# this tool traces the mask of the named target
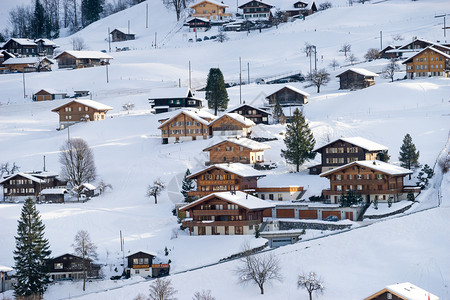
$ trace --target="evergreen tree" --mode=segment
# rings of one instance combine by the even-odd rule
[[[433,169],[427,164],[425,164],[422,169],[419,173],[417,177],[418,181],[415,183],[422,188],[420,189],[424,189],[428,186],[429,182],[429,178],[430,179],[433,177],[434,173]]]
[[[85,27],[94,22],[100,19],[100,14],[101,14],[103,10],[104,0],[82,0],[81,4],[82,22],[83,27]]]
[[[339,199],[339,203],[341,207],[351,207],[349,206],[360,204],[363,200],[362,195],[353,191],[349,190],[346,196],[343,192]]]
[[[383,150],[377,154],[377,160],[383,161],[384,162],[388,162],[390,158],[390,155],[388,154],[388,150]]]
[[[16,297],[32,298],[33,297],[40,298],[45,292],[49,277],[47,273],[46,263],[51,253],[48,240],[44,236],[45,225],[41,221],[39,213],[33,200],[29,197],[24,203],[18,225],[16,240],[16,249],[14,250],[15,270],[16,270],[17,282],[14,287]]]
[[[219,109],[225,110],[227,108],[229,99],[226,89],[223,74],[219,68],[211,68],[208,75],[207,80],[207,85],[205,90],[206,92],[206,99],[208,102],[208,107],[214,109],[214,113],[216,116]]]
[[[187,169],[183,179],[182,186],[181,194],[184,196],[185,202],[192,202],[192,198],[188,196],[188,192],[193,190],[195,188],[194,185],[194,181],[193,179],[189,179],[187,178],[191,173],[189,169]]]
[[[279,101],[277,101],[273,109],[272,115],[274,120],[275,124],[285,124],[286,122],[286,118],[283,111]]]
[[[316,152],[313,152],[315,141],[314,137],[300,110],[297,108],[295,111],[290,123],[286,128],[286,135],[284,140],[287,150],[281,150],[281,156],[285,158],[288,162],[296,165],[296,171],[299,172],[299,166],[303,164],[307,160],[315,158]]]
[[[44,37],[45,33],[46,23],[45,12],[43,7],[39,0],[35,0],[35,4],[33,17],[32,24],[33,29],[31,33],[32,34],[32,38],[39,38]]]
[[[419,157],[419,151],[416,152],[416,148],[412,141],[411,135],[407,134],[406,134],[403,140],[403,143],[400,149],[399,158],[402,167],[412,170],[418,167],[419,167],[418,159]],[[411,179],[411,174],[409,174],[409,179]]]
[[[407,195],[407,200],[410,201],[415,201],[414,193],[411,191],[409,191]]]

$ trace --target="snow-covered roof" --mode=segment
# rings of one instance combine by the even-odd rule
[[[22,57],[20,58],[10,58],[3,62],[3,65],[14,64],[34,64],[38,63],[41,59],[37,57]],[[54,63],[51,60],[47,59],[50,63]]]
[[[135,35],[137,34],[130,29],[129,31],[128,28],[115,28],[115,29],[110,32],[113,32],[115,30],[119,31],[125,34],[128,34]]]
[[[248,1],[238,7],[239,8],[245,7],[245,6],[251,2],[255,1],[268,6],[275,7],[274,5],[270,4],[265,1],[257,0],[252,0]]]
[[[43,45],[47,46],[51,46],[58,47],[58,45],[54,42],[48,39],[44,38],[39,38],[41,39],[36,40],[36,42],[41,41],[43,41]]]
[[[355,161],[351,163],[335,168],[325,172],[321,173],[320,176],[323,177],[338,171],[349,167],[353,165],[357,165],[391,175],[405,175],[412,174],[413,171],[406,169],[402,167],[376,160],[365,160],[363,161]]]
[[[410,50],[404,47],[406,47],[411,44],[418,41],[426,43],[431,45],[438,46],[445,48],[450,50],[450,48],[439,43],[430,41],[425,39],[417,39],[402,46],[397,49],[401,50]]]
[[[0,185],[1,184],[17,176],[21,176],[28,179],[38,183],[44,183],[45,181],[30,174],[24,172],[20,172],[20,173],[13,174],[7,177],[0,181]]]
[[[140,252],[148,254],[156,257],[157,256],[156,252],[148,251],[149,250],[144,250],[140,249],[140,250],[135,251],[132,253],[126,256],[127,257],[131,256],[132,255],[136,254]]]
[[[12,268],[6,266],[0,265],[0,272],[9,272],[13,270]]]
[[[365,76],[371,76],[378,77],[379,75],[375,73],[362,68],[350,68],[336,75],[336,77],[338,77],[348,71],[351,71],[359,74]]]
[[[181,114],[185,114],[190,117],[199,122],[205,125],[209,125],[209,121],[208,121],[203,118],[209,118],[213,119],[217,117],[205,111],[199,110],[191,111],[193,110],[183,110],[178,113],[165,121],[157,128],[160,129],[166,125]]]
[[[113,108],[109,106],[93,100],[85,99],[75,99],[68,102],[53,109],[51,110],[54,112],[58,111],[61,108],[73,102],[79,103],[97,110],[112,110]]]
[[[271,115],[271,113],[264,110],[265,109],[258,108],[254,106],[244,103],[242,104],[241,104],[228,110],[228,112],[232,112],[237,110],[241,108],[242,107],[247,106],[251,108],[265,113]]]
[[[305,96],[307,97],[311,94],[308,94],[308,93],[301,90],[290,85],[286,85],[278,89],[266,97],[267,98],[268,98],[272,95],[285,88],[287,88],[297,93]]]
[[[400,283],[386,286],[386,288],[370,296],[365,299],[371,299],[382,294],[386,292],[390,292],[403,299],[412,300],[439,300],[439,297],[427,291],[420,288],[413,284],[408,282],[403,282],[405,283]]]
[[[252,150],[269,150],[271,147],[268,145],[246,138],[229,138],[224,140],[223,140],[209,147],[204,149],[203,151],[209,151],[211,148],[228,141],[235,144],[248,148]]]
[[[180,88],[176,87],[178,88],[160,88],[152,89],[149,94],[148,99],[152,100],[153,99],[161,99],[184,98],[188,97],[190,90],[189,88]]]
[[[196,19],[202,21],[206,23],[210,23],[210,20],[206,18],[196,17],[191,17],[193,18],[188,18],[190,19],[186,20],[186,23],[188,23]]]
[[[213,193],[209,195],[199,199],[187,205],[180,208],[180,210],[185,210],[213,197],[217,197],[226,201],[236,204],[240,206],[251,210],[254,209],[262,209],[271,208],[275,207],[275,204],[270,203],[260,199],[256,197],[241,191],[231,192],[219,192]]]
[[[92,184],[88,183],[84,183],[80,185],[88,189],[89,190],[94,190],[97,188]]]
[[[427,47],[421,51],[410,57],[401,64],[405,64],[413,60],[415,56],[419,55],[423,52],[427,50],[431,50],[442,55],[443,56],[449,59],[450,59],[450,55],[437,49],[432,46],[429,46]]]
[[[46,188],[42,190],[41,191],[40,195],[57,195],[64,194],[68,192],[66,188]]]
[[[12,40],[16,42],[21,45],[26,46],[36,46],[36,43],[32,40],[24,38],[12,38],[9,40]],[[5,45],[7,43],[6,41]]]
[[[54,58],[57,58],[66,53],[76,58],[81,59],[113,59],[113,57],[105,53],[98,51],[80,51],[70,50],[66,50]]]
[[[50,94],[68,94],[65,92],[61,92],[54,89],[48,88],[44,88],[46,89],[42,89],[35,93],[35,94],[41,91],[44,91],[49,93]]]
[[[389,149],[385,146],[366,139],[361,137],[351,137],[347,138],[340,138],[335,140],[331,142],[316,148],[314,151],[317,151],[335,142],[340,140],[351,144],[360,147],[369,151],[380,151],[387,150]]]
[[[209,3],[217,5],[223,7],[229,7],[229,6],[223,3],[217,1],[211,0],[203,0],[196,2],[197,3],[191,5],[190,8],[192,8],[203,2],[209,2]]]
[[[202,173],[215,168],[218,168],[223,170],[237,175],[243,177],[261,177],[265,176],[263,173],[246,164],[238,163],[224,163],[220,164],[215,164],[194,173],[189,176],[188,178],[193,178],[197,176]]]
[[[255,126],[256,124],[252,121],[250,119],[246,118],[243,116],[236,113],[225,113],[225,114],[216,119],[212,121],[211,121],[210,125],[222,118],[226,117],[227,116],[241,123],[246,126]]]

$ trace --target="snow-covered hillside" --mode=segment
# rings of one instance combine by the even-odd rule
[[[166,9],[159,0],[150,0],[94,23],[76,34],[84,39],[91,50],[108,49],[107,28],[126,27],[128,19],[137,35],[137,40],[113,44],[112,48],[128,46],[131,51],[110,53],[114,58],[109,68],[109,83],[106,82],[106,68],[99,67],[76,70],[58,70],[55,65],[51,73],[25,73],[25,100],[23,96],[22,74],[0,75],[0,162],[17,162],[22,171],[42,169],[44,154],[48,170],[59,172],[58,151],[68,135],[68,130],[57,131],[58,115],[50,111],[65,100],[38,103],[32,102],[29,96],[43,88],[51,88],[71,93],[75,90],[91,90],[95,100],[113,107],[104,121],[78,124],[70,127],[70,136],[83,138],[92,146],[99,177],[113,186],[112,190],[86,203],[38,205],[54,255],[70,252],[75,234],[79,229],[87,229],[99,249],[99,260],[106,264],[121,264],[119,230],[125,235],[125,251],[147,250],[156,252],[164,259],[171,259],[173,273],[213,262],[240,251],[243,242],[248,239],[256,246],[262,242],[251,237],[188,237],[180,233],[178,238],[172,239],[178,221],[172,214],[173,205],[181,200],[180,183],[185,171],[201,168],[207,158],[202,150],[212,144],[211,139],[162,146],[157,128],[164,115],[149,114],[148,95],[152,89],[188,84],[188,65],[191,61],[193,87],[204,86],[209,68],[220,67],[229,82],[239,79],[239,57],[242,58],[243,79],[247,80],[247,61],[250,67],[250,79],[297,71],[307,73],[310,61],[301,50],[306,42],[318,46],[318,67],[330,70],[332,81],[317,94],[315,88],[305,88],[303,84],[292,84],[311,94],[304,111],[319,145],[339,136],[361,136],[389,147],[392,163],[398,163],[398,152],[405,134],[410,133],[420,154],[420,162],[432,166],[447,142],[450,126],[450,80],[446,78],[428,78],[390,82],[381,76],[376,79],[376,85],[360,91],[338,90],[339,85],[334,76],[343,69],[332,70],[327,66],[334,57],[344,66],[345,58],[339,50],[344,42],[352,44],[352,51],[361,61],[368,48],[380,46],[379,32],[383,30],[383,46],[399,33],[407,43],[414,36],[443,41],[442,20],[433,17],[448,8],[448,0],[411,1],[397,0],[345,7],[345,1],[337,1],[335,7],[305,19],[258,32],[229,34],[230,40],[222,44],[211,41],[188,43],[194,35],[176,23],[175,13]],[[282,262],[283,281],[266,290],[266,296],[260,296],[256,287],[242,287],[233,273],[237,261],[173,276],[179,299],[191,299],[196,290],[211,289],[216,299],[302,299],[307,293],[296,288],[296,276],[303,271],[315,270],[326,280],[326,290],[321,299],[361,299],[389,284],[409,281],[445,299],[450,299],[449,213],[450,178],[447,173],[442,182],[443,205],[439,208],[385,221],[339,235],[280,248],[274,251]],[[298,174],[289,174],[290,168],[280,156],[283,126],[260,126],[254,130],[255,135],[280,138],[268,143],[272,147],[265,155],[266,159],[279,163],[279,168],[266,173],[294,180],[308,189],[307,195],[317,195],[329,184],[326,179],[308,175],[305,168]],[[22,204],[0,204],[1,239],[0,264],[13,266],[14,235]],[[89,295],[85,299],[130,299],[140,292],[147,294],[149,282],[109,292]],[[259,106],[274,85],[242,85],[242,100]],[[423,193],[412,211],[437,206],[437,192],[442,176],[437,174],[429,190]],[[44,299],[57,299],[82,294],[76,284],[52,285]],[[147,185],[160,176],[169,186],[157,205],[145,196]],[[380,73],[387,61],[378,60],[357,65]],[[239,86],[228,89],[231,107],[239,104]],[[118,285],[109,281],[88,285],[88,292]],[[145,3],[151,8],[149,29],[145,28]],[[55,41],[64,49],[70,49],[70,37]],[[136,108],[128,113],[122,110],[122,104],[133,102]],[[230,10],[235,9],[236,1],[227,0]],[[215,29],[211,30],[198,36],[217,34]],[[163,256],[166,245],[171,251],[168,257]],[[151,48],[157,31],[157,48]],[[395,78],[403,78],[405,72],[399,72]],[[106,274],[115,274],[108,266]]]

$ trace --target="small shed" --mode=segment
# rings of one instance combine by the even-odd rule
[[[55,188],[47,188],[42,190],[40,194],[40,197],[41,201],[51,202],[56,203],[61,203],[65,201],[64,197],[67,193],[68,195],[68,190],[66,188],[62,187],[59,187]]]
[[[58,68],[80,68],[91,67],[95,66],[108,65],[110,60],[114,58],[109,55],[99,51],[67,51],[69,50],[63,52],[54,58],[58,61]]]
[[[110,33],[112,37],[112,41],[115,42],[125,41],[130,40],[135,40],[135,35],[137,34],[133,32],[127,28],[116,28]]]
[[[36,101],[45,101],[54,100],[63,99],[67,97],[67,93],[61,92],[51,89],[41,89],[41,90],[34,94],[33,96],[33,100]]]
[[[378,77],[379,75],[365,69],[359,68],[351,68],[338,74],[335,76],[340,78],[340,89],[361,89],[366,88],[375,84],[374,77]]]
[[[87,198],[95,197],[99,195],[99,192],[97,188],[92,184],[88,183],[84,183],[79,186],[80,192],[80,194],[84,194]]]
[[[280,88],[265,98],[268,99],[270,106],[275,106],[278,101],[281,106],[297,106],[305,104],[309,101],[307,99],[309,94],[297,88],[293,87],[289,85],[287,85],[281,88]]]

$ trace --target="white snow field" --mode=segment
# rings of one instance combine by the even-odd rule
[[[72,251],[73,238],[78,230],[86,229],[98,247],[99,261],[104,264],[105,280],[88,283],[85,294],[77,282],[51,285],[43,299],[60,299],[79,296],[83,299],[131,299],[139,293],[148,294],[149,281],[132,280],[110,281],[116,265],[121,273],[120,229],[125,237],[125,255],[140,250],[156,252],[161,260],[171,259],[171,272],[175,273],[213,263],[238,252],[246,241],[256,248],[266,241],[249,236],[232,236],[190,237],[180,231],[175,239],[174,230],[180,226],[171,211],[182,198],[179,192],[182,178],[187,167],[194,171],[203,167],[207,157],[202,150],[212,144],[213,139],[166,145],[161,144],[158,120],[173,113],[151,115],[147,96],[153,89],[188,85],[188,66],[191,61],[193,88],[204,86],[209,68],[220,67],[227,82],[239,80],[239,56],[242,60],[243,81],[247,81],[247,62],[250,66],[250,79],[301,71],[305,75],[309,70],[309,58],[302,52],[305,42],[318,46],[318,68],[328,68],[332,80],[317,93],[315,87],[306,88],[304,83],[291,84],[311,94],[303,111],[311,126],[318,146],[341,136],[360,136],[388,147],[392,163],[398,164],[398,153],[405,133],[410,133],[420,155],[420,163],[433,166],[442,151],[449,151],[450,107],[450,78],[428,78],[390,81],[382,76],[376,78],[376,85],[360,91],[340,90],[336,75],[345,68],[331,69],[328,65],[334,57],[343,65],[348,64],[339,49],[346,41],[352,45],[352,51],[361,61],[368,48],[380,48],[379,33],[383,30],[383,46],[388,45],[398,33],[405,39],[395,44],[405,44],[415,36],[443,43],[442,19],[433,16],[449,10],[448,0],[408,0],[374,1],[347,7],[344,0],[332,1],[335,7],[311,16],[304,21],[297,21],[259,32],[227,34],[231,39],[223,43],[209,41],[189,43],[194,34],[176,23],[175,13],[167,10],[159,0],[150,0],[96,22],[76,34],[84,39],[90,50],[108,50],[107,28],[125,27],[130,19],[137,40],[111,44],[112,48],[129,46],[131,51],[113,52],[107,84],[105,67],[60,71],[55,64],[51,73],[25,73],[25,99],[22,74],[0,75],[0,163],[17,162],[22,171],[42,170],[44,154],[48,171],[59,172],[58,152],[68,135],[85,139],[93,150],[99,178],[112,185],[113,189],[85,203],[38,204],[54,256]],[[209,288],[216,299],[307,299],[307,292],[296,288],[296,278],[302,272],[315,271],[324,279],[326,290],[318,299],[362,299],[390,284],[408,281],[444,299],[450,299],[450,177],[435,167],[436,174],[429,187],[420,195],[416,204],[401,217],[378,221],[366,221],[347,232],[279,248],[273,251],[281,262],[283,280],[267,286],[262,297],[256,285],[242,286],[233,271],[239,262],[234,261],[170,276],[180,299],[191,299],[196,291]],[[37,103],[29,97],[42,88],[51,88],[72,94],[74,90],[91,90],[92,99],[113,107],[104,121],[75,124],[68,130],[57,131],[58,115],[50,111],[68,99]],[[253,130],[257,137],[278,137],[277,141],[267,142],[272,148],[265,153],[266,160],[276,162],[280,167],[266,172],[274,186],[284,183],[303,185],[307,190],[305,197],[320,194],[328,185],[327,179],[308,175],[306,167],[320,161],[320,157],[303,165],[301,173],[289,173],[293,169],[279,156],[285,127],[280,125],[259,126]],[[0,203],[0,265],[13,266],[16,228],[22,204]],[[242,85],[242,99],[251,104],[262,105],[264,96],[283,85]],[[147,186],[159,177],[169,185],[156,204],[145,196]],[[354,65],[380,74],[388,60],[375,60]],[[229,88],[230,108],[239,104],[240,88]],[[62,50],[70,50],[70,37],[56,40]],[[149,28],[145,29],[145,8],[147,2],[151,10]],[[133,102],[136,108],[128,113],[122,109],[122,104]],[[236,10],[236,0],[226,0],[232,12]],[[394,78],[402,79],[405,74],[403,65]],[[216,28],[199,36],[217,34]],[[157,31],[157,48],[151,48]],[[168,256],[163,255],[165,246],[170,250]],[[316,231],[308,236],[322,235]],[[414,178],[407,184],[415,184]]]

